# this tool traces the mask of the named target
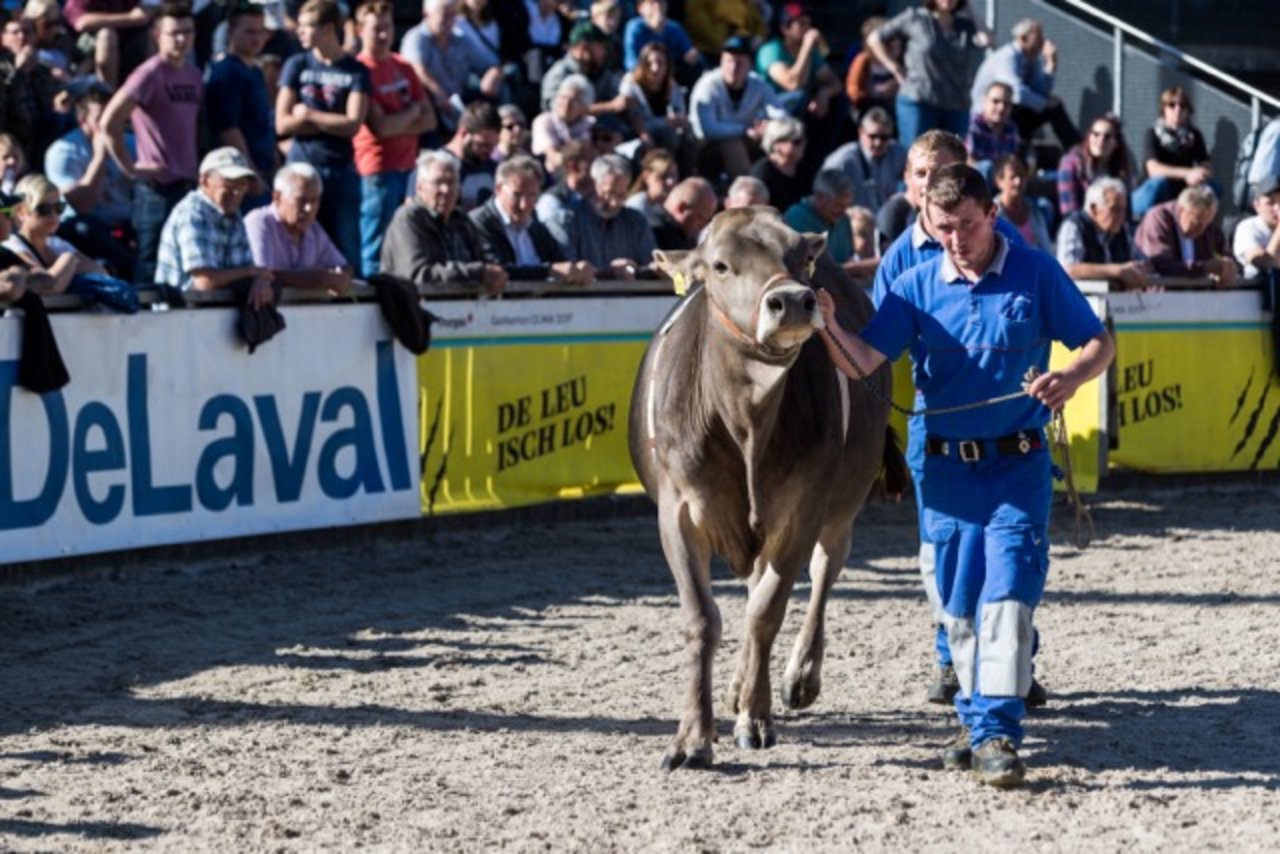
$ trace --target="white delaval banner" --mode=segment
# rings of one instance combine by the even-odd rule
[[[251,354],[234,331],[235,311],[208,309],[136,315],[57,315],[52,324],[72,381],[61,390],[41,396],[16,386],[21,320],[0,318],[0,562],[17,562],[120,549],[414,517],[420,514],[415,359],[392,340],[376,306],[286,306],[287,329]]]

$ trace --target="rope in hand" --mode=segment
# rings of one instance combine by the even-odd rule
[[[875,397],[896,411],[908,417],[947,414],[980,408],[1028,396],[1030,385],[1040,373],[1033,365],[1025,374],[1021,390],[969,403],[945,407],[914,409],[903,407],[894,402],[875,378],[866,374],[836,336],[828,335],[842,356],[851,366]],[[1062,408],[1053,411],[1050,427],[1050,441],[1061,449],[1067,498],[1074,511],[1074,543],[1079,550],[1086,549],[1095,534],[1095,525],[1075,486],[1070,456],[1070,443]]]

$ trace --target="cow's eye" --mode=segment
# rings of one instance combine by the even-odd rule
[[[723,261],[717,261],[713,263],[713,269],[717,274],[724,275],[728,274],[729,270],[729,266]]]

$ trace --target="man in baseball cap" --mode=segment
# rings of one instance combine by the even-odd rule
[[[209,151],[202,160],[199,169],[199,173],[202,179],[206,174],[214,173],[228,180],[236,180],[246,178],[256,178],[257,174],[250,165],[247,159],[239,150],[232,146],[225,146]]]

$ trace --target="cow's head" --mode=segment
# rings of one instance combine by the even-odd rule
[[[799,233],[788,227],[773,208],[753,207],[722,212],[710,224],[699,247],[686,253],[655,251],[655,265],[678,283],[704,286],[711,313],[726,333],[767,359],[793,356],[823,322],[810,281],[813,267],[826,245],[824,234]]]

